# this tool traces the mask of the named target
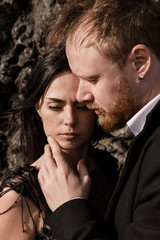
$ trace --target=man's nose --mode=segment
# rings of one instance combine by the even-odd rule
[[[77,91],[76,98],[78,102],[89,102],[93,101],[93,95],[90,88],[89,84],[86,84],[88,83],[84,80],[80,80],[79,83],[78,89]]]

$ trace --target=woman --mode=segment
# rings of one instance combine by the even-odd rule
[[[96,143],[102,133],[100,128],[96,124],[96,116],[94,112],[86,107],[84,103],[78,103],[76,99],[76,93],[78,86],[78,79],[71,73],[65,56],[64,49],[59,47],[45,55],[35,68],[32,74],[22,103],[16,107],[13,113],[11,124],[13,131],[19,131],[20,144],[25,160],[25,165],[13,171],[5,177],[0,190],[0,231],[2,240],[14,239],[18,240],[47,239],[54,239],[53,234],[47,223],[47,216],[51,213],[43,195],[37,179],[38,171],[41,167],[41,165],[47,156],[47,151],[49,151],[49,147],[47,143],[47,137],[51,136],[55,138],[61,147],[71,167],[76,171],[77,161],[83,157],[84,149],[89,149],[86,158],[93,185],[89,199],[93,205],[97,214],[103,218],[103,211],[106,207],[106,200],[109,201],[112,191],[112,186],[113,182],[110,177],[110,171],[114,175],[109,162],[110,158],[105,156],[102,151],[94,149],[92,145]],[[108,173],[107,178],[97,165],[96,160],[100,160],[98,165],[104,167],[104,159]],[[103,194],[103,188],[108,189],[108,195]],[[96,179],[99,177],[101,184],[97,184]]]

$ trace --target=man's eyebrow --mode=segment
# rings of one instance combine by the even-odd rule
[[[98,73],[97,75],[89,76],[84,77],[86,76],[77,76],[80,78],[84,80],[91,81],[95,81],[99,79],[100,77],[100,76]]]

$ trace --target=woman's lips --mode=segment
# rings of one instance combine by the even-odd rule
[[[80,135],[76,133],[70,133],[66,132],[66,133],[59,134],[62,136],[66,139],[70,140],[71,139],[72,139],[76,138]]]

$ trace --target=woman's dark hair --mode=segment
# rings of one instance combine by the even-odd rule
[[[26,86],[26,90],[22,102],[14,107],[11,123],[12,134],[18,131],[19,133],[19,139],[20,149],[24,156],[26,162],[30,164],[42,155],[44,150],[44,146],[47,142],[47,140],[43,128],[42,122],[35,108],[35,105],[40,99],[49,85],[53,78],[60,73],[70,70],[67,59],[65,55],[65,48],[61,46],[56,48],[45,54],[41,60],[37,64],[33,70],[29,79]]]
[[[54,77],[63,72],[71,72],[68,63],[65,53],[65,46],[60,46],[44,55],[42,59],[38,62],[31,75],[26,87],[26,91],[23,98],[22,102],[15,107],[12,112],[12,115],[10,123],[11,129],[11,134],[18,132],[19,142],[19,148],[22,153],[24,157],[24,161],[29,164],[33,163],[37,159],[42,155],[44,151],[44,147],[47,142],[46,136],[43,127],[41,119],[35,108],[36,103],[37,104]],[[100,127],[96,126],[94,133],[90,141],[95,144],[99,139],[101,135],[102,131]]]

